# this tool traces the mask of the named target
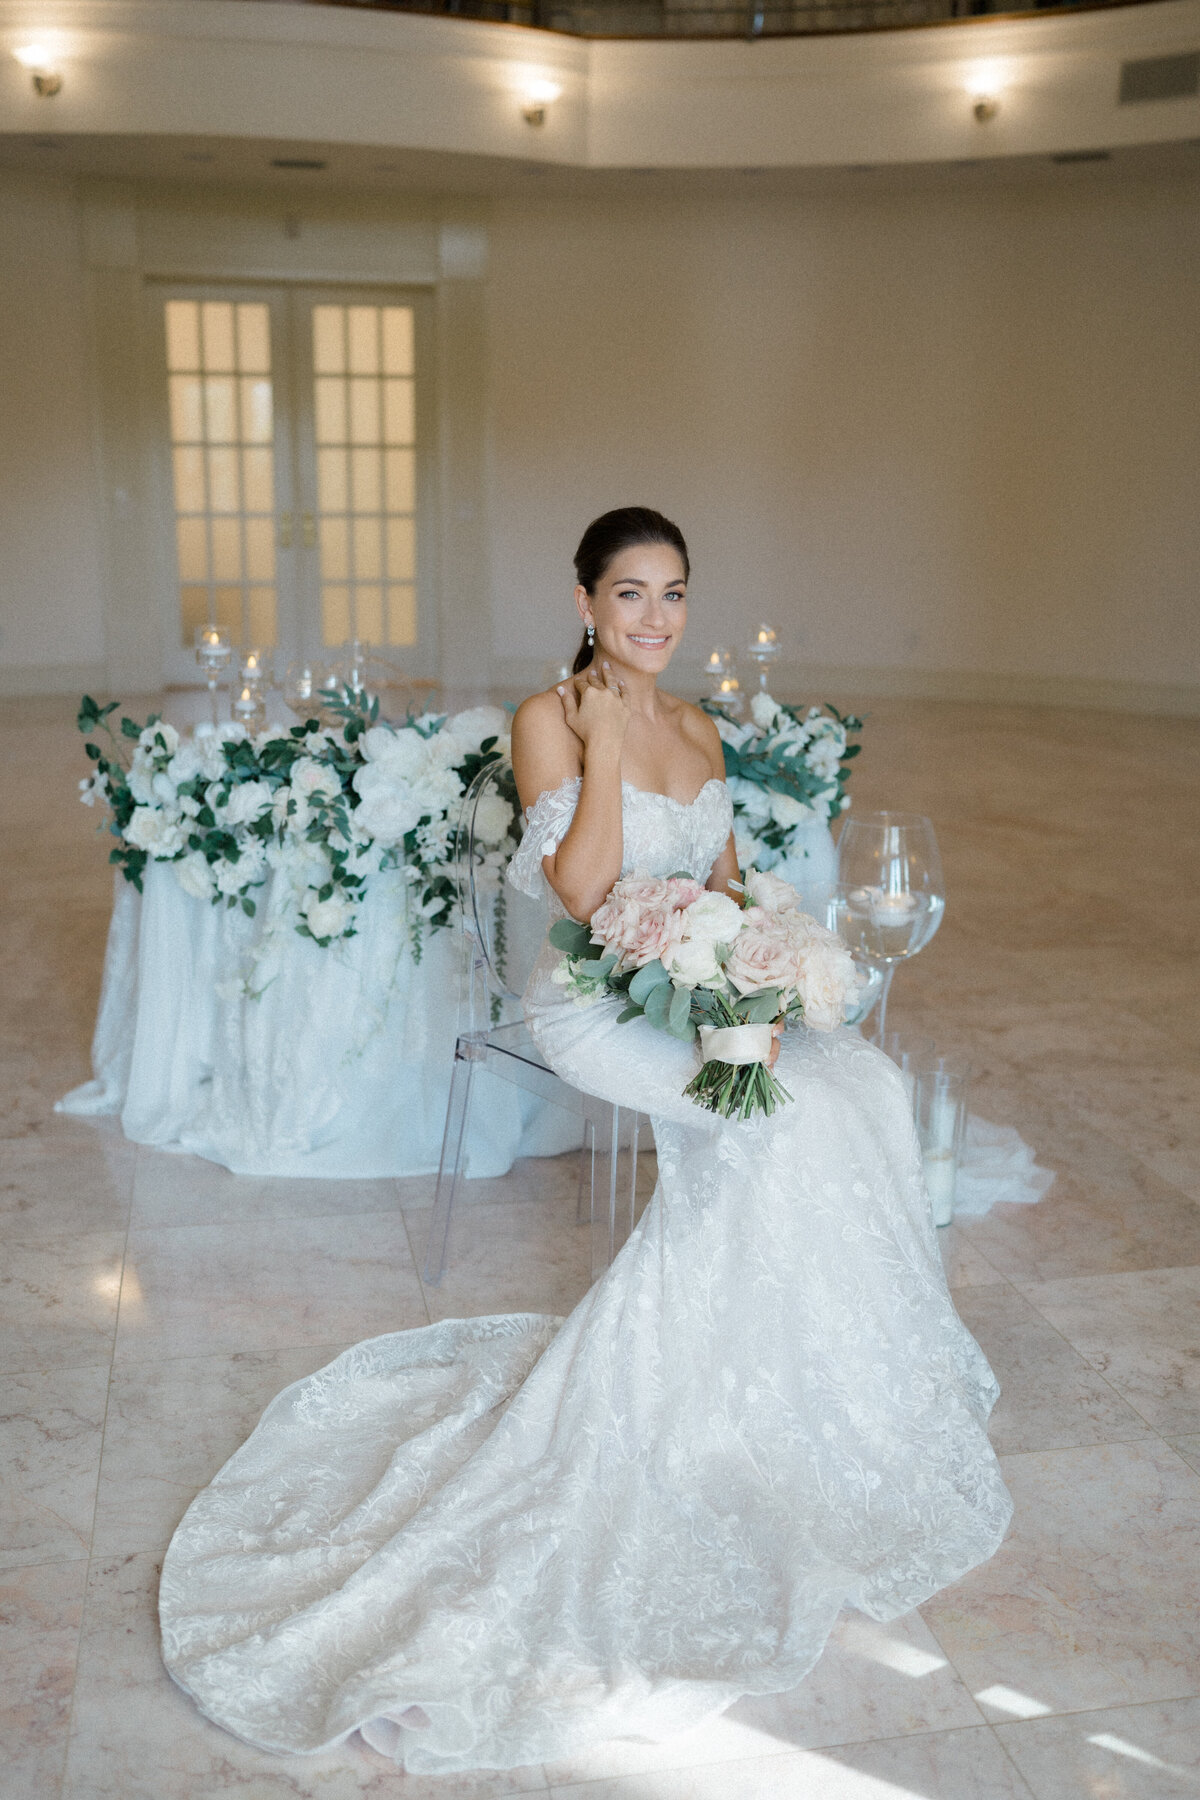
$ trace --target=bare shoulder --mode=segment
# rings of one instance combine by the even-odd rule
[[[706,754],[716,775],[723,778],[725,765],[722,741],[712,718],[701,707],[680,699],[677,719],[681,730],[687,738]]]
[[[519,704],[513,719],[513,736],[527,740],[560,726],[567,731],[561,700],[556,691],[552,689],[531,695]]]
[[[579,740],[566,724],[561,697],[552,689],[528,697],[518,708],[512,723],[512,760],[519,793],[523,804],[531,806],[541,792],[559,787],[564,780],[579,774],[582,768]]]

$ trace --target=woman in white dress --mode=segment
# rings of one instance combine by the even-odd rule
[[[682,1098],[696,1053],[640,1020],[617,1026],[617,1001],[577,1007],[551,979],[558,954],[547,947],[528,986],[526,1016],[547,1059],[570,1083],[652,1114],[660,1175],[654,1199],[615,1263],[565,1321],[533,1314],[458,1320],[366,1341],[277,1397],[244,1447],[190,1507],[165,1558],[160,1601],[166,1665],[210,1719],[266,1750],[315,1753],[358,1731],[412,1772],[443,1773],[551,1760],[617,1736],[667,1737],[750,1695],[788,1690],[810,1670],[844,1605],[883,1621],[906,1612],[995,1552],[1012,1509],[984,1428],[998,1385],[946,1290],[904,1089],[891,1063],[852,1032],[787,1031],[777,1046],[777,1074],[794,1098],[770,1118],[725,1122]],[[690,873],[719,889],[738,877],[718,738],[704,714],[656,688],[684,629],[688,565],[678,528],[642,508],[596,520],[580,545],[576,599],[588,632],[576,681],[525,702],[514,724],[514,764],[529,823],[511,878],[530,892],[546,881],[560,908],[586,918],[621,873]]]

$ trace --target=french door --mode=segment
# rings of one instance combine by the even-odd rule
[[[166,680],[195,682],[194,628],[209,621],[228,626],[236,645],[274,650],[280,662],[326,658],[352,638],[395,651],[412,675],[436,673],[432,626],[429,499],[425,420],[431,415],[423,377],[429,364],[425,295],[409,291],[261,285],[158,284],[150,291],[162,377],[164,441],[160,509],[169,542],[163,560],[174,572],[168,598]]]

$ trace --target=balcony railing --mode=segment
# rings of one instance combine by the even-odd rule
[[[381,11],[419,13],[534,26],[583,37],[682,38],[755,38],[893,29],[989,16],[1028,16],[1039,13],[1099,10],[1140,0],[1034,0],[1033,6],[1014,6],[1002,0],[726,0],[584,0],[296,0],[302,4],[334,5]]]

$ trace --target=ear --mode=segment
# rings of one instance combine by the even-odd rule
[[[577,585],[574,590],[574,598],[578,613],[585,627],[590,624],[594,624],[594,619],[592,613],[592,600],[586,588],[581,585]]]

